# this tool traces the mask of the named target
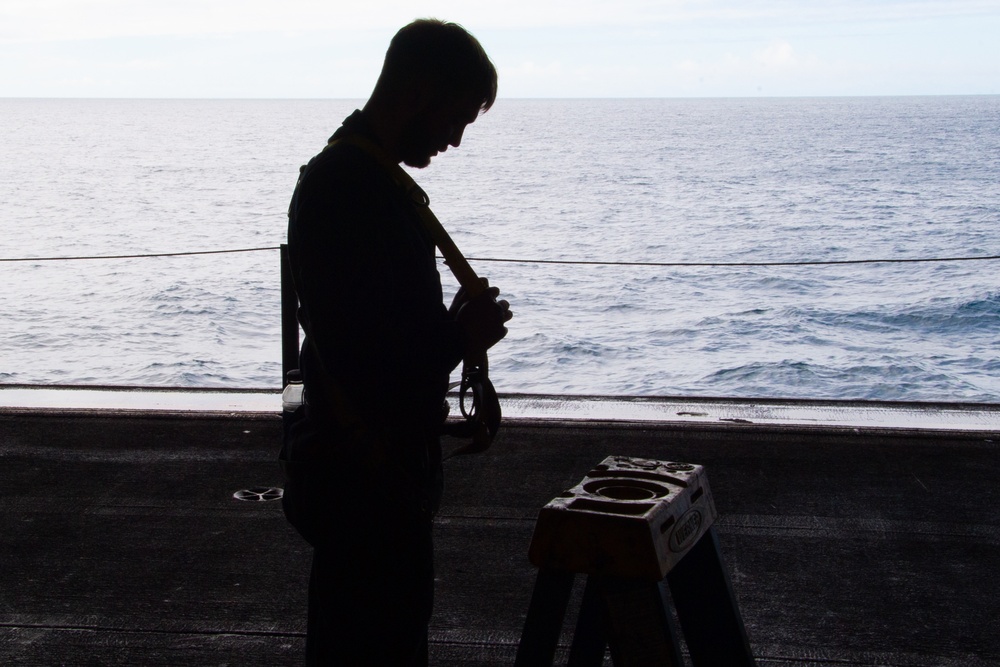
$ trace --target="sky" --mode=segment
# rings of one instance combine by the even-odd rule
[[[690,97],[1000,94],[1000,0],[489,0],[0,0],[0,97],[251,98],[367,98],[380,68],[385,50],[395,30],[415,18],[431,16],[461,23],[480,39],[498,69],[502,98]]]

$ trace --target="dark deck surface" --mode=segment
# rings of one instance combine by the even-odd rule
[[[536,572],[525,557],[538,509],[611,453],[706,465],[720,518],[716,525],[752,646],[760,665],[980,666],[1000,664],[1000,463],[997,434],[909,434],[904,431],[813,430],[732,424],[699,426],[508,423],[488,454],[448,460],[446,501],[436,526],[438,581],[431,651],[434,665],[512,665]],[[278,502],[239,502],[232,495],[243,488],[281,486],[275,457],[279,434],[278,416],[70,415],[6,410],[0,418],[0,665],[297,665],[303,653],[309,550],[285,522]]]

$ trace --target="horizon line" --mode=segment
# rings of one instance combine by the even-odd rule
[[[580,96],[500,96],[497,100],[530,101],[662,100],[783,99],[828,99],[879,98],[960,97],[1000,97],[1000,92],[992,93],[894,93],[878,94],[874,93],[838,94],[770,95],[766,94],[748,95],[704,95],[700,96],[672,95],[654,96],[650,95]],[[206,97],[192,96],[125,96],[115,95],[103,96],[83,95],[79,96],[59,95],[25,96],[21,95],[0,95],[0,100],[137,100],[160,101],[352,101],[367,100],[368,96],[320,97],[276,96],[272,97],[234,96]]]

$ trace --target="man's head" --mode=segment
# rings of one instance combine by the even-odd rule
[[[497,92],[497,72],[479,42],[461,26],[433,19],[420,19],[402,28],[391,41],[379,79],[369,104],[372,111],[393,119],[391,147],[398,158],[409,166],[426,167],[434,155],[460,143],[465,127],[493,105]]]
[[[431,88],[431,92],[442,98],[460,98],[477,101],[480,111],[487,111],[494,103],[497,92],[497,72],[479,42],[461,26],[435,19],[418,19],[399,30],[392,40],[387,51],[379,84],[399,90],[416,81]]]

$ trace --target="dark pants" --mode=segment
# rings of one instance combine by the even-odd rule
[[[376,463],[348,452],[322,461],[295,461],[294,446],[283,500],[288,518],[314,548],[310,583],[306,650],[308,666],[427,666],[427,629],[433,603],[433,566],[432,519],[441,495],[440,447],[436,436],[407,438],[407,442],[392,445],[393,457]]]
[[[315,548],[309,587],[309,602],[306,650],[308,666],[357,665],[415,667],[427,665],[427,629],[433,602],[433,570],[430,526],[407,526],[392,521],[382,529],[345,533],[342,543]]]

